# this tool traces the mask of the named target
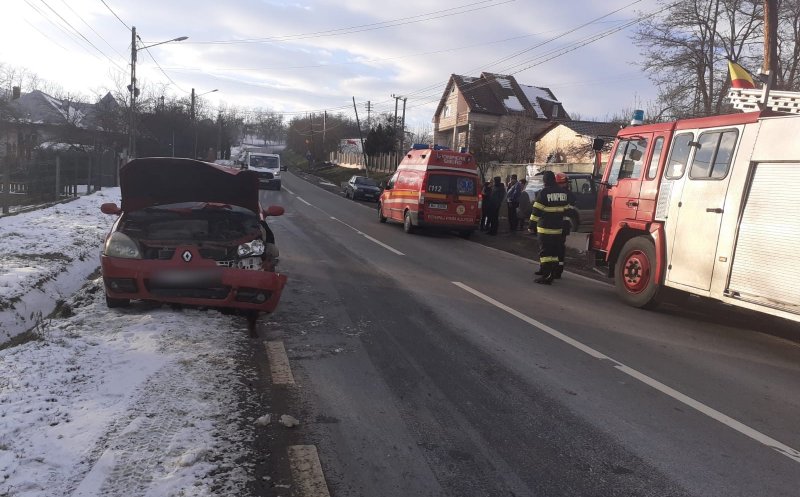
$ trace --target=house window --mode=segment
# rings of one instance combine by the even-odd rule
[[[557,103],[553,108],[553,113],[552,118],[554,118],[554,119],[559,117],[559,106]]]
[[[446,118],[450,117],[451,113],[451,107],[449,104],[445,106],[443,113],[443,117]]]

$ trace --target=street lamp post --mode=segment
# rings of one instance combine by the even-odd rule
[[[196,98],[210,93],[217,92],[219,89],[214,89],[197,95],[192,87],[191,92],[190,118],[191,118],[194,135],[194,146],[193,159],[197,159],[197,147],[198,143],[196,120],[196,113],[195,109],[196,103]]]
[[[136,157],[136,99],[139,93],[139,89],[136,86],[137,81],[136,76],[136,68],[137,54],[139,50],[150,48],[159,45],[172,42],[177,42],[187,40],[187,35],[141,47],[137,47],[137,37],[135,26],[131,28],[132,35],[131,48],[131,81],[128,87],[130,94],[129,123],[129,134],[128,155],[130,159]]]

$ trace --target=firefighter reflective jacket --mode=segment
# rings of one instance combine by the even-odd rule
[[[531,223],[535,223],[536,227],[537,233],[541,235],[562,235],[564,228],[564,219],[567,211],[574,209],[575,197],[573,193],[559,186],[546,186],[537,194],[530,219]]]

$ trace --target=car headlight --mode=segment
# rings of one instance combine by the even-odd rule
[[[254,256],[263,255],[265,247],[264,242],[260,239],[255,239],[253,241],[239,245],[237,252],[239,257]]]
[[[128,236],[120,232],[114,232],[107,240],[103,250],[103,254],[110,257],[130,259],[141,259],[142,256],[137,243]]]

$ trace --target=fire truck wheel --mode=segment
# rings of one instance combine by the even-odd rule
[[[622,300],[631,306],[648,309],[656,307],[659,303],[660,286],[655,280],[655,248],[653,242],[644,236],[637,236],[627,241],[621,251],[615,267],[615,286]]]
[[[379,220],[380,223],[384,223],[387,221],[387,217],[384,216],[382,209],[382,204],[380,203],[379,202],[377,208]]]
[[[411,220],[411,216],[409,211],[406,211],[404,215],[404,221],[403,228],[405,232],[406,233],[410,234],[414,232],[414,228],[413,224]]]

